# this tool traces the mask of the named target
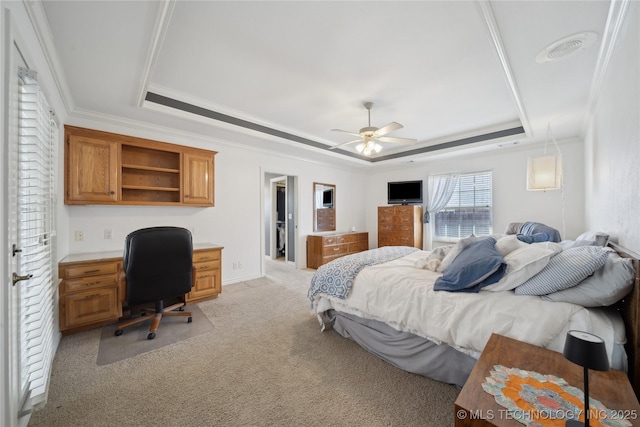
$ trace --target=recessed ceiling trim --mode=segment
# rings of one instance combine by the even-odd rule
[[[218,112],[152,92],[147,92],[144,100],[178,110],[230,124],[254,131],[310,146],[316,148],[329,151],[331,146],[306,138],[222,113]],[[459,147],[470,144],[518,135],[526,134],[523,126],[513,127],[449,141],[441,143],[386,155],[370,157],[361,155],[355,152],[339,149],[331,150],[330,152],[342,154],[342,155],[368,161],[373,163],[441,150]]]
[[[225,114],[191,104],[148,91],[144,100],[155,103],[186,112],[216,120],[280,138],[304,144],[311,147],[328,150],[328,145],[313,140],[289,133]],[[333,150],[333,152],[338,152],[344,155],[360,159],[369,160],[369,158],[350,151],[340,150]]]
[[[382,156],[377,156],[371,159],[372,162],[376,162],[394,159],[397,158],[426,153],[439,150],[454,148],[470,144],[521,134],[525,134],[525,129],[521,126],[510,128],[497,131],[474,136],[463,138],[442,143],[420,148]]]

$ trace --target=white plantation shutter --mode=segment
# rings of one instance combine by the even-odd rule
[[[471,235],[480,236],[492,234],[492,175],[490,171],[461,174],[451,197],[445,208],[435,214],[434,227],[435,225],[434,240],[448,241],[467,237]]]
[[[23,410],[45,399],[53,357],[54,309],[54,297],[57,284],[57,270],[55,266],[55,217],[54,147],[58,130],[49,106],[31,71],[20,68],[19,91],[19,112],[17,221],[19,258],[18,271],[23,275],[33,275],[30,279],[18,282],[20,303],[20,363]]]

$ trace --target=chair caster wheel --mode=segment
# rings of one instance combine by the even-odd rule
[[[191,316],[189,316],[187,320],[188,323],[192,323],[193,320]]]
[[[123,334],[123,330],[121,329],[117,329],[114,334],[116,336],[121,336]]]
[[[154,332],[150,332],[147,337],[150,340],[154,339],[156,335]]]

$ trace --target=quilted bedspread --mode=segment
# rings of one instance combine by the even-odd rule
[[[313,308],[317,294],[321,293],[326,295],[344,299],[348,296],[355,278],[358,273],[365,267],[375,265],[394,260],[407,255],[418,250],[414,247],[398,246],[389,246],[370,250],[341,257],[319,267],[312,278],[308,295],[311,301],[311,307]]]

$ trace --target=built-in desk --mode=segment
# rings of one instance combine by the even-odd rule
[[[102,252],[71,254],[59,261],[59,296],[60,330],[66,333],[95,328],[118,320],[122,315],[122,306],[126,293],[124,282],[119,283],[118,277],[122,267],[122,251],[106,251]],[[193,261],[195,272],[194,285],[186,297],[187,303],[193,303],[217,297],[221,292],[221,254],[223,247],[214,243],[194,244]]]

